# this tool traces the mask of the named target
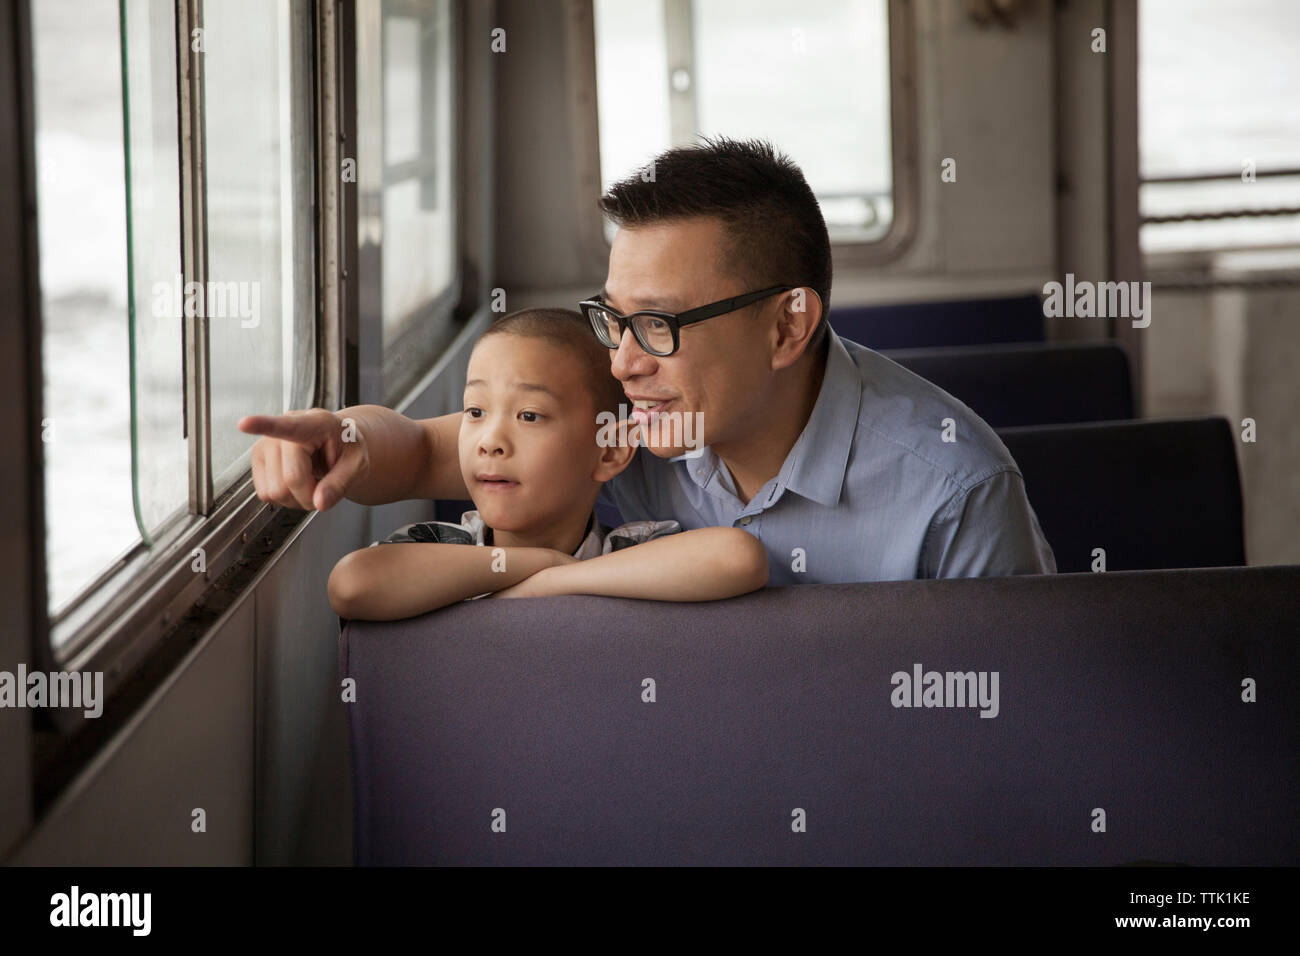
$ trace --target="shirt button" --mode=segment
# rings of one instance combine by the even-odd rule
[[[750,516],[746,516],[740,519],[740,525],[746,526],[750,524],[752,517]]]

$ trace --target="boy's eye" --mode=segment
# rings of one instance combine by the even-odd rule
[[[541,420],[542,417],[540,413],[533,411],[524,411],[520,413],[523,416],[535,416],[532,418],[525,418],[525,422],[533,422]]]
[[[482,410],[475,406],[470,406],[465,408],[465,413],[468,417],[473,418],[479,417],[474,413],[480,412]]]

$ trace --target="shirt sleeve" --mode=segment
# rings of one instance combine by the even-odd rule
[[[375,544],[394,543],[438,543],[475,544],[474,537],[464,526],[448,522],[434,521],[426,521],[404,525]]]
[[[628,523],[611,530],[603,543],[602,554],[606,554],[655,539],[678,533],[682,530],[680,524],[674,520],[655,521],[643,520]]]
[[[956,496],[935,517],[927,534],[918,571],[919,578],[985,577],[1056,573],[1056,566],[1053,552],[1042,531],[1024,490],[1023,479],[1017,472],[1008,470],[989,477]]]

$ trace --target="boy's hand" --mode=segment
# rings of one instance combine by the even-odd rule
[[[512,586],[493,593],[490,598],[512,598],[553,596],[564,592],[554,587],[554,575],[549,573],[554,568],[569,564],[578,563],[579,559],[555,550],[551,550],[551,566],[544,568]]]
[[[258,496],[262,501],[305,510],[327,510],[343,498],[351,482],[368,469],[368,453],[362,434],[354,422],[327,410],[318,408],[272,416],[246,416],[237,423],[242,432],[263,436],[253,445],[251,456],[252,473]]]
[[[512,586],[493,593],[489,599],[502,598],[520,598],[550,596],[545,587],[544,576],[549,569],[543,569],[538,572]]]

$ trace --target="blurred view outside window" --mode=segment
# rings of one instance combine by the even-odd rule
[[[451,21],[449,0],[385,0],[382,9],[382,219],[383,227],[382,286],[382,327],[386,361],[394,359],[393,350],[401,347],[401,333],[413,328],[428,341],[436,337],[429,323],[450,323],[450,308],[438,309],[439,300],[453,285],[455,262],[455,220],[452,151],[453,126]]]
[[[660,151],[710,135],[769,140],[801,166],[820,202],[833,241],[871,241],[884,235],[893,219],[888,22],[885,0],[671,0],[643,3],[596,0],[595,19],[600,151],[603,189],[645,166]]]
[[[1294,92],[1300,88],[1300,3],[1288,0],[1142,0],[1139,4],[1139,87],[1141,172],[1144,180],[1222,174],[1224,178],[1169,182],[1145,182],[1141,191],[1142,215],[1161,217],[1249,210],[1300,210],[1300,105]],[[1144,224],[1141,235],[1143,252],[1300,245],[1300,213]],[[1289,171],[1289,175],[1271,176],[1272,171]]]

